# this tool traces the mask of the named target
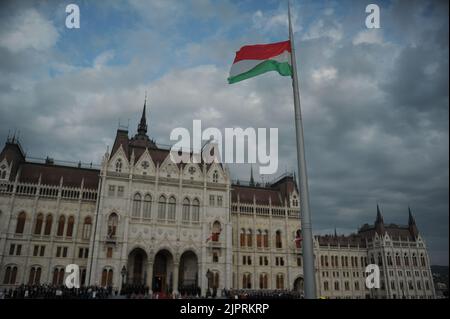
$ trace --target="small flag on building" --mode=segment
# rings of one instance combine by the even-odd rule
[[[297,248],[300,248],[301,247],[301,243],[302,239],[301,232],[299,229],[296,233],[296,237],[294,239],[295,245],[296,243]]]
[[[229,84],[235,83],[270,71],[276,71],[283,76],[292,76],[291,45],[290,40],[286,41],[268,44],[246,45],[236,52],[236,56],[230,71],[230,75],[228,79]]]

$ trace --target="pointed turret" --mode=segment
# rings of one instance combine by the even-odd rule
[[[137,130],[139,135],[146,135],[147,131],[146,114],[146,98],[144,104],[144,105],[140,122],[138,126],[138,130]]]
[[[155,141],[150,139],[147,134],[147,129],[148,129],[147,125],[146,116],[146,102],[147,98],[145,96],[145,99],[142,113],[140,121],[137,128],[137,134],[132,138],[130,142],[130,146],[134,147],[147,148],[157,148]]]
[[[378,234],[383,235],[385,232],[383,216],[382,215],[378,203],[377,205],[377,215],[375,223],[375,229]]]
[[[410,207],[408,207],[408,211],[409,215],[408,220],[408,227],[411,234],[414,239],[416,239],[419,233],[418,229],[416,225],[415,219],[412,214]]]
[[[250,186],[255,186],[253,174],[253,168],[251,164],[251,171],[250,182]]]

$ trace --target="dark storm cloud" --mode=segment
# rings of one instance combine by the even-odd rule
[[[296,22],[302,105],[314,230],[318,232],[332,231],[336,227],[339,232],[351,232],[364,223],[374,223],[377,202],[382,208],[386,222],[407,224],[408,204],[413,210],[420,230],[428,243],[433,263],[448,265],[448,3],[444,1],[397,1],[381,6],[382,30],[368,30],[363,27],[364,8],[359,2],[347,1],[349,16],[338,15],[339,7],[319,9],[306,2],[300,3]],[[171,2],[159,2],[162,18],[118,31],[112,39],[102,39],[102,43],[115,43],[87,63],[73,63],[57,48],[63,34],[49,16],[23,2],[20,8],[10,4],[7,22],[0,19],[0,30],[11,33],[15,21],[35,21],[29,27],[46,30],[38,42],[26,38],[18,44],[0,32],[0,135],[6,137],[8,129],[20,128],[23,144],[30,155],[99,163],[107,145],[111,146],[119,118],[124,125],[130,120],[130,135],[134,133],[143,103],[144,92],[148,89],[149,123],[150,135],[162,143],[170,145],[169,134],[177,125],[191,129],[193,119],[202,119],[202,127],[278,127],[280,165],[276,175],[296,169],[294,124],[290,81],[273,73],[229,86],[225,81],[235,50],[244,43],[269,41],[266,34],[286,34],[282,6],[272,12],[246,12],[239,16],[240,8],[225,2],[198,5],[198,17],[192,11],[180,22],[163,18],[182,14],[186,4],[178,6]],[[176,31],[190,19],[215,20],[215,4],[234,14],[227,25],[189,42]],[[230,165],[234,178],[249,179],[250,165]],[[76,51],[76,43],[71,46],[72,58],[97,43],[98,34],[84,40],[88,45]],[[154,8],[132,1],[131,9],[122,12],[156,12]],[[244,29],[237,22],[244,17],[255,24]],[[133,57],[125,64],[109,63],[117,57]],[[228,34],[237,24],[239,35]],[[257,177],[268,181],[276,176]],[[1,45],[2,36],[10,46]],[[155,29],[155,21],[160,22],[160,29]]]

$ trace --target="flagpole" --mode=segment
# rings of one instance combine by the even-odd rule
[[[307,175],[306,162],[304,146],[304,138],[301,111],[299,89],[296,60],[295,55],[294,40],[291,21],[290,6],[290,0],[288,0],[289,39],[291,46],[292,67],[293,69],[292,81],[294,102],[295,120],[298,168],[300,188],[300,211],[303,242],[302,248],[303,254],[304,286],[305,299],[316,299],[314,259],[313,246],[313,237],[310,211],[309,194]]]

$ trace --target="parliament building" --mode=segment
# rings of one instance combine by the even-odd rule
[[[17,138],[9,136],[0,155],[0,289],[26,284],[42,284],[63,285],[66,274],[65,265],[79,264],[81,284],[108,287],[119,290],[125,285],[144,285],[154,292],[176,292],[198,287],[203,296],[207,290],[240,289],[303,290],[299,195],[294,175],[285,174],[272,183],[256,184],[252,176],[249,183],[232,182],[228,169],[220,163],[175,163],[171,161],[170,150],[159,147],[147,136],[146,105],[135,135],[130,138],[128,130],[119,128],[110,152],[106,152],[99,167],[58,163],[48,157],[45,161],[28,160]],[[375,224],[363,226],[357,233],[348,236],[328,235],[314,238],[317,295],[329,298],[434,298],[434,289],[427,250],[410,211],[408,226],[385,224],[379,208]],[[380,266],[381,288],[369,290],[365,287],[365,265],[374,263]]]

